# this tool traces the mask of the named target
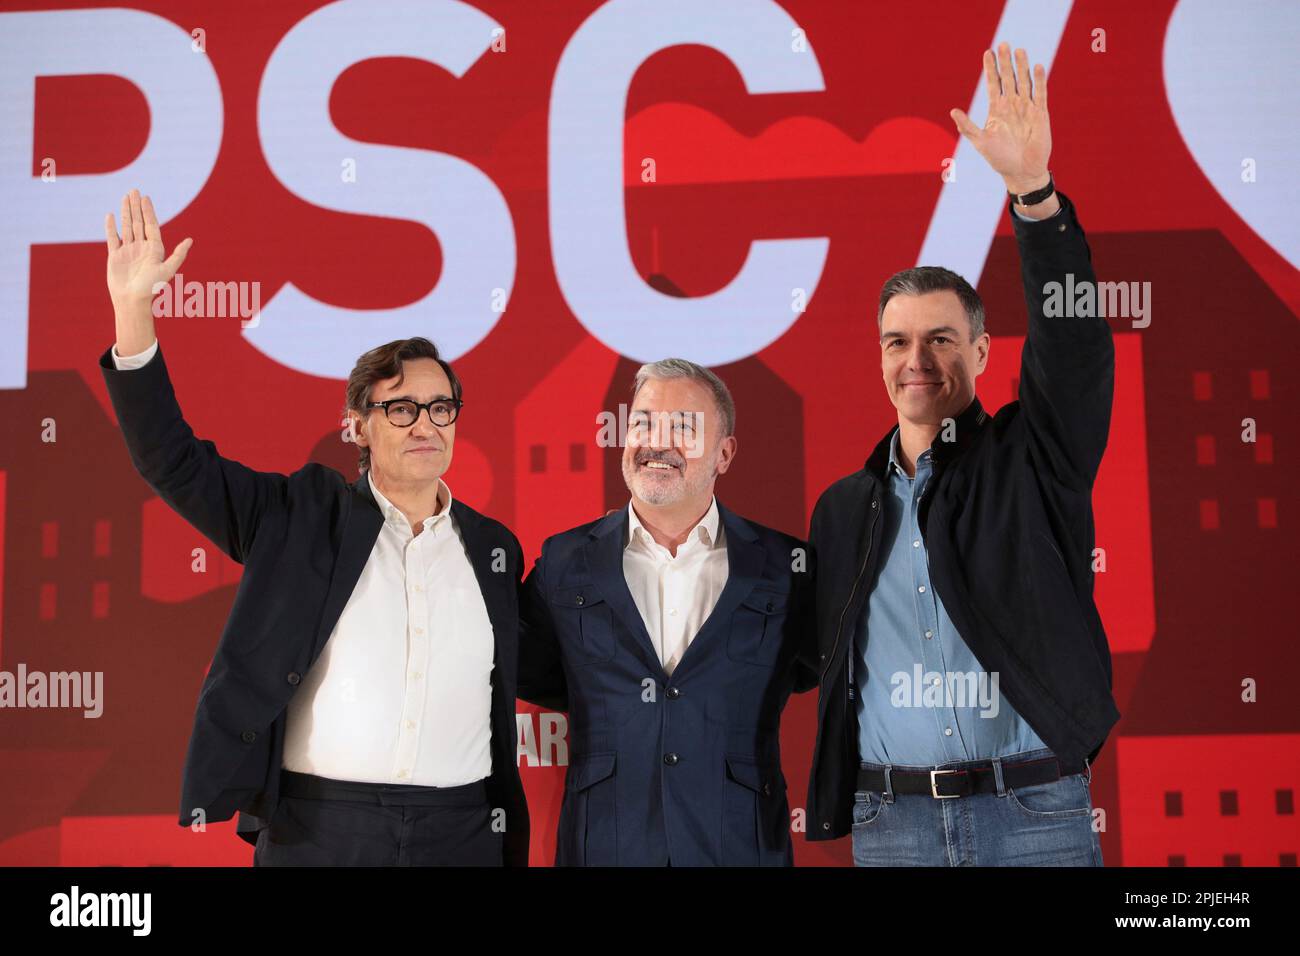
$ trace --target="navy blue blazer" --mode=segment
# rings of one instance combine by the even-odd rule
[[[522,589],[518,694],[522,699],[569,714],[570,757],[558,827],[556,865],[792,865],[790,818],[779,752],[779,718],[789,695],[816,687],[817,675],[807,662],[814,633],[811,618],[811,557],[803,541],[745,520],[718,503],[730,570],[717,604],[669,677],[664,671],[624,577],[622,560],[629,524],[627,509],[547,539]]]

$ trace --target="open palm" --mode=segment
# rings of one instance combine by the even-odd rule
[[[169,282],[182,264],[192,243],[189,237],[178,245],[170,257],[164,259],[164,248],[157,218],[150,198],[134,189],[121,200],[122,235],[119,239],[113,215],[107,213],[105,223],[108,249],[107,282],[110,296],[115,303],[152,299],[155,284]]]
[[[950,113],[959,130],[1014,191],[1028,191],[1046,184],[1051,144],[1050,125],[1047,106],[1047,87],[1045,71],[1041,64],[1034,67],[1032,84],[1027,53],[1022,49],[1016,49],[1014,70],[1008,44],[1002,43],[995,58],[993,51],[985,51],[983,59],[989,103],[989,115],[982,130],[962,111],[954,108]]]

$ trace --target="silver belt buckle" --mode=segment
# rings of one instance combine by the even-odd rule
[[[955,774],[959,772],[955,770],[931,770],[930,775],[932,796],[936,799],[946,799],[959,798],[962,794],[942,795],[937,792],[937,784],[936,775],[941,774]]]

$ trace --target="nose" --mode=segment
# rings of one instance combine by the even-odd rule
[[[907,360],[908,368],[913,371],[929,371],[933,366],[932,356],[927,345],[922,341],[918,341],[908,352]]]
[[[432,421],[431,417],[432,409],[421,409],[418,413],[416,421],[410,427],[411,432],[429,438],[436,434],[438,430]]]
[[[656,450],[672,449],[674,436],[669,416],[665,415],[652,417],[648,433],[643,442],[643,446]]]

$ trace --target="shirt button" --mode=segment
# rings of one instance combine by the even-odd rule
[[[915,548],[919,548],[921,543],[919,540],[915,540],[917,541],[913,541],[913,547]]]
[[[924,632],[924,636],[928,639],[932,639],[932,632],[931,630],[927,630]]]
[[[422,672],[417,671],[412,674],[413,679],[418,680],[422,679]]]
[[[673,616],[675,616],[677,612],[678,611],[674,608],[673,608],[669,610],[669,614]]]
[[[918,590],[920,593],[924,593],[926,589],[925,588],[924,586],[920,586],[919,585]]]
[[[423,590],[422,586],[418,584],[414,584],[413,589],[414,591],[419,592]]]
[[[952,729],[950,728],[945,728],[945,735],[947,736],[951,736],[952,734]]]
[[[675,753],[669,753],[664,755],[663,762],[667,765],[671,766],[676,765],[679,761],[679,755]]]
[[[418,634],[422,634],[423,633],[423,629],[421,627],[417,626],[414,629],[414,633]]]
[[[941,680],[939,677],[935,677],[932,683],[935,686],[939,686],[941,682]]]
[[[408,720],[406,724],[407,728],[412,730],[416,728],[416,724],[413,720]]]
[[[401,779],[406,779],[409,775],[409,771],[405,769],[398,771],[397,776]]]

